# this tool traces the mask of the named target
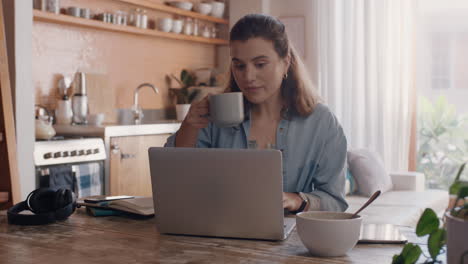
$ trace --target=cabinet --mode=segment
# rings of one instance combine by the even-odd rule
[[[172,134],[168,133],[166,134],[148,135],[136,136],[110,137],[110,151],[109,155],[110,161],[110,191],[111,195],[131,195],[152,196],[152,192],[148,153],[148,148],[159,146],[163,146],[167,139]]]

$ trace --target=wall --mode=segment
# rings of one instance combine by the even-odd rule
[[[90,98],[90,113],[106,112],[106,121],[115,121],[113,108],[130,108],[133,103],[133,91],[140,84],[144,82],[152,83],[158,87],[161,92],[158,96],[148,89],[143,89],[140,94],[140,103],[143,108],[166,109],[173,107],[168,94],[168,86],[165,80],[166,74],[173,73],[179,75],[180,70],[184,68],[191,69],[206,67],[214,67],[216,63],[216,46],[201,43],[133,35],[81,28],[73,26],[53,24],[41,22],[34,22],[33,33],[33,73],[36,103],[44,105],[51,109],[55,108],[56,101],[59,97],[56,83],[60,75],[72,76],[77,70],[92,73],[90,80]],[[72,0],[61,0],[62,7],[73,6],[88,7],[97,12],[116,10],[130,11],[133,7],[114,1]],[[167,13],[148,10],[149,19],[153,20],[160,17],[169,17],[173,15]]]
[[[305,18],[305,27],[304,25],[305,33],[305,57],[303,60],[310,74],[310,77],[316,85],[318,81],[317,68],[316,40],[314,35],[315,25],[315,19],[312,14],[314,13],[315,4],[315,0],[302,0],[286,1],[282,1],[270,0],[270,14],[276,17],[281,17],[296,16]]]

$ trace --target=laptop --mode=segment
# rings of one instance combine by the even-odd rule
[[[295,225],[295,218],[284,217],[284,211],[282,205],[282,156],[280,151],[276,150],[185,148],[166,148],[154,147],[149,149],[149,159],[156,221],[159,233],[238,238],[272,240],[283,240],[289,235]]]

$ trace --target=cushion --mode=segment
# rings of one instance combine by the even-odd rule
[[[378,154],[367,149],[348,150],[348,166],[351,173],[356,182],[357,188],[357,194],[363,195],[369,197],[376,191],[380,189],[382,193],[389,191],[393,188],[391,177],[385,168],[382,160]]]

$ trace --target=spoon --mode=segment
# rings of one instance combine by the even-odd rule
[[[373,202],[381,193],[381,191],[379,190],[375,192],[361,208],[360,208],[350,217],[353,218],[360,212]]]

